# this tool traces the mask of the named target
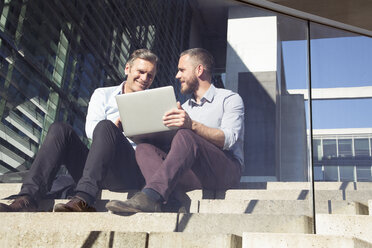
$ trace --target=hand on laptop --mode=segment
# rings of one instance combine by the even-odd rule
[[[123,131],[122,124],[120,118],[118,118],[115,122],[114,124],[118,127],[120,131]]]
[[[192,127],[192,120],[187,113],[181,106],[180,102],[177,102],[177,109],[173,109],[165,113],[163,117],[163,123],[168,127],[175,127],[191,129]]]

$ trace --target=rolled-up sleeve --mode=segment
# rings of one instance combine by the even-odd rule
[[[99,89],[96,89],[92,95],[89,103],[88,110],[86,118],[85,130],[88,138],[92,139],[93,133],[94,128],[95,128],[99,121],[106,119],[105,108],[105,104],[104,102],[106,98],[103,91]]]
[[[224,132],[225,138],[223,150],[229,150],[235,145],[237,141],[242,139],[244,134],[244,106],[242,98],[237,94],[233,94],[226,98],[225,97],[223,108],[224,106],[223,114],[221,122],[221,126],[220,129]]]

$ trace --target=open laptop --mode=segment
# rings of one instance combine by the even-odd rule
[[[123,129],[125,135],[136,143],[144,143],[142,142],[157,143],[170,144],[171,140],[176,132],[177,127],[168,127],[163,124],[162,118],[166,112],[174,108],[177,108],[176,100],[173,87],[171,86],[157,88],[125,94],[119,95],[116,96],[116,100]]]

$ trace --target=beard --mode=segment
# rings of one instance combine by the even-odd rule
[[[195,92],[197,90],[198,86],[198,81],[195,75],[194,77],[189,80],[183,84],[183,88],[181,85],[181,90],[180,90],[182,94],[191,94]]]

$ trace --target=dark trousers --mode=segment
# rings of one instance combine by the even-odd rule
[[[77,185],[76,191],[88,194],[95,200],[100,189],[107,188],[112,190],[131,189],[140,189],[144,183],[144,179],[135,160],[135,151],[120,130],[110,120],[104,120],[98,123],[93,133],[93,140],[90,151],[68,124],[58,122],[51,125],[44,142],[40,148],[32,165],[28,173],[23,182],[20,195],[26,194],[38,200],[44,196],[50,189],[53,181],[60,167],[64,165],[73,178]]]
[[[158,192],[166,201],[170,194],[175,188],[184,190],[201,189],[209,189],[213,190],[222,189],[227,189],[237,185],[239,183],[241,175],[241,165],[236,159],[192,131],[187,129],[180,129],[174,137],[168,154],[155,146],[150,144],[141,144],[136,147],[136,158],[139,166],[146,181],[145,188],[150,188]]]

